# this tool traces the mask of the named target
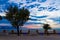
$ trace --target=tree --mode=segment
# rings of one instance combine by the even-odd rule
[[[0,20],[2,20],[1,14],[0,16]]]
[[[46,34],[48,34],[48,29],[52,29],[51,28],[49,24],[44,24],[43,28],[44,28],[45,31],[43,32]]]
[[[30,14],[29,10],[24,8],[24,7],[20,9],[19,10],[17,6],[11,6],[8,8],[8,12],[6,12],[6,19],[9,20],[12,25],[16,28],[17,28],[17,33],[19,37],[19,27],[23,26],[25,22],[27,22],[29,18],[29,14]]]

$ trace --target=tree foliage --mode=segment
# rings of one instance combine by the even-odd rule
[[[6,19],[9,20],[12,25],[17,28],[18,34],[19,32],[19,26],[23,26],[26,21],[28,21],[30,12],[29,11],[29,10],[24,8],[24,7],[20,9],[16,6],[10,6],[8,9],[7,13],[6,11]]]
[[[0,14],[0,20],[2,20],[2,16]]]
[[[19,26],[23,26],[23,25],[27,20],[28,22],[30,12],[26,9],[24,7],[20,9],[19,10],[17,6],[12,7],[14,6],[10,6],[8,9],[8,12],[6,12],[7,14],[6,15],[6,19],[10,21],[12,25],[16,27],[18,25]]]
[[[51,28],[49,24],[44,24],[43,28],[47,30],[50,29],[51,29]]]

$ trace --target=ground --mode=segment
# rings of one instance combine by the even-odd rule
[[[14,34],[12,35],[0,35],[0,40],[60,40],[60,35],[47,35],[49,36],[45,35],[24,35],[18,36]]]

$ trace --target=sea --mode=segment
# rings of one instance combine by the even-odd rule
[[[44,29],[43,28],[35,29],[30,29],[23,27],[22,27],[18,29],[23,31],[21,32],[27,33],[29,29],[31,32],[36,32],[37,29],[39,32],[40,33],[44,33]],[[4,29],[5,30],[9,32],[11,32],[11,30],[15,30],[13,31],[17,32],[17,30],[15,27],[9,26],[11,27],[7,26],[0,26],[0,31],[1,33]],[[60,28],[55,28],[48,30],[50,33],[54,31],[52,30],[56,30],[57,31],[55,32],[60,34]]]

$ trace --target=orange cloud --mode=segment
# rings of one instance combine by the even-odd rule
[[[42,27],[42,26],[34,24],[30,25],[25,25],[24,27],[28,28],[29,29],[37,29]]]

